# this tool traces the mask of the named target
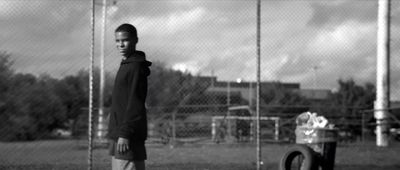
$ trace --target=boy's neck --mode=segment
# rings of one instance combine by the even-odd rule
[[[136,52],[136,50],[133,51],[133,52],[125,56],[123,56],[123,60],[127,59],[131,57],[133,57]]]

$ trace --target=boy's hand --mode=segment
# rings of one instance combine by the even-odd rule
[[[119,137],[117,143],[117,149],[118,153],[123,153],[129,150],[129,140],[125,138]]]

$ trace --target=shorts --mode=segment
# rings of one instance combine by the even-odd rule
[[[128,151],[123,153],[118,153],[117,148],[116,149],[117,144],[116,141],[112,140],[110,140],[109,151],[109,155],[113,156],[117,159],[125,160],[129,160],[134,161],[132,160],[138,161],[142,161],[147,159],[147,155],[145,145],[145,141],[136,141],[130,142]]]

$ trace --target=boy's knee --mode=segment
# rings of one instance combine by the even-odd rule
[[[134,162],[135,168],[137,170],[145,170],[145,161],[143,160],[139,161],[135,160],[132,162]]]

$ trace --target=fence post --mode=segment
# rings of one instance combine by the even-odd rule
[[[257,0],[257,34],[257,46],[256,50],[257,56],[257,74],[256,72],[257,78],[257,82],[256,97],[256,111],[257,119],[256,123],[257,127],[257,137],[256,141],[257,145],[257,170],[260,170],[261,168],[262,163],[261,156],[261,151],[260,134],[261,136],[260,127],[260,76],[261,73],[260,68],[261,70],[260,64],[261,56],[260,47],[261,49],[260,45],[261,37],[260,39],[261,33],[260,29],[261,21],[261,0]]]
[[[211,132],[212,136],[212,141],[215,141],[216,139],[216,121],[215,117],[212,117],[212,125],[211,123],[212,128]]]
[[[364,118],[365,120],[364,116],[365,112],[363,112],[365,111],[361,112],[361,117],[362,115],[361,120],[361,126],[362,124],[361,129],[361,140],[364,145],[364,132],[365,126],[365,122]]]
[[[175,147],[176,137],[176,113],[174,110],[172,113],[172,138],[170,146],[171,148]]]
[[[89,113],[88,120],[88,170],[92,170],[92,155],[93,135],[93,108],[93,77],[94,57],[94,50],[95,24],[95,0],[92,0],[91,5],[91,10],[92,14],[91,19],[91,42],[90,57],[89,76],[89,106],[88,115]]]
[[[275,123],[275,141],[278,141],[279,139],[279,123],[280,119],[274,119],[276,120]]]

